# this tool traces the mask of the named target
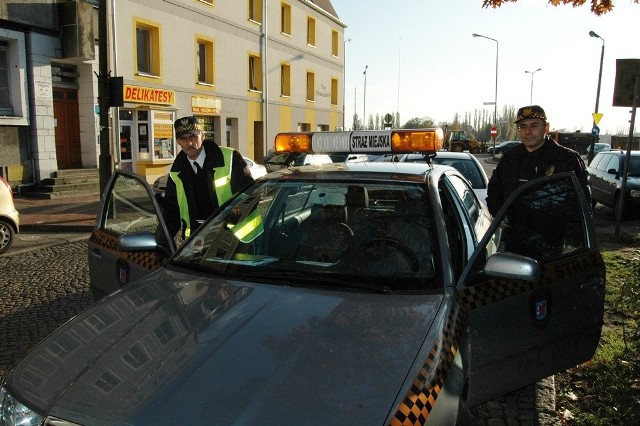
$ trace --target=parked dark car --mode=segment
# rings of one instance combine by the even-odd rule
[[[517,145],[521,143],[520,141],[504,141],[493,147],[494,146],[489,146],[486,151],[489,154],[493,154],[495,149],[495,154],[497,155],[501,155],[508,150]]]
[[[620,197],[624,164],[626,152],[617,150],[598,153],[593,159],[587,168],[589,184],[591,188],[592,199],[594,206],[598,202],[614,210],[614,215],[618,218],[619,201]],[[633,212],[638,212],[640,207],[640,151],[631,151],[625,194],[623,217],[628,217]]]

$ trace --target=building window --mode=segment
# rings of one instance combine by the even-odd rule
[[[309,101],[314,101],[315,99],[315,74],[312,72],[307,72],[306,85],[307,88],[306,93],[306,100]]]
[[[0,41],[0,114],[5,115],[13,115],[13,110],[11,102],[11,97],[9,79],[9,69],[7,56],[9,48],[7,41]]]
[[[212,41],[204,39],[198,38],[196,42],[197,48],[197,83],[214,85],[214,45]]]
[[[332,30],[332,54],[335,58],[339,56],[339,51],[338,32],[334,30]]]
[[[281,3],[281,33],[288,35],[291,35],[291,6],[285,3]]]
[[[307,44],[311,46],[315,46],[315,19],[308,17],[307,22]]]
[[[281,96],[285,96],[287,97],[291,96],[290,88],[291,82],[290,65],[286,64],[281,64]]]
[[[137,22],[136,25],[136,70],[138,74],[156,76],[160,76],[160,34],[159,27],[144,23]]]
[[[249,55],[249,90],[256,91],[262,91],[262,70],[261,59],[259,56]]]
[[[331,82],[331,92],[330,99],[331,105],[338,105],[338,80],[332,77]]]
[[[259,23],[262,23],[262,0],[249,0],[249,20]]]
[[[21,32],[0,28],[0,125],[15,125],[24,126],[29,124],[28,104],[27,77],[26,73],[27,68],[25,41],[25,35]],[[42,77],[38,76],[34,76],[36,83],[40,81]]]

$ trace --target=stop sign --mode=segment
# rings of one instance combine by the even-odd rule
[[[493,137],[497,136],[497,129],[496,127],[492,127],[490,130],[490,136]]]

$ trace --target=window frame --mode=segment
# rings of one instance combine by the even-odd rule
[[[258,54],[249,54],[248,71],[248,90],[254,92],[262,92],[262,63],[261,58]]]
[[[339,98],[338,89],[339,85],[338,80],[337,78],[331,78],[331,86],[330,99],[330,103],[333,107],[338,105]]]
[[[258,24],[262,24],[263,20],[262,13],[262,0],[248,0],[248,20]]]
[[[196,83],[199,85],[215,86],[215,47],[214,42],[212,39],[202,36],[196,36],[196,41],[195,39],[196,47],[195,57],[196,67],[195,71]],[[205,69],[203,74],[201,69],[203,60],[201,52],[204,48],[204,65]]]
[[[338,56],[339,58],[339,36],[337,31],[332,29],[332,39],[331,37],[332,43],[331,47],[332,51],[332,56],[337,58]]]
[[[6,43],[7,74],[8,96],[8,104],[3,107],[0,116],[0,125],[6,125],[27,126],[30,122],[28,101],[27,68],[25,34],[22,32],[0,28],[0,41]],[[35,80],[36,84],[47,80],[46,76],[37,77],[36,75]]]
[[[315,73],[312,71],[307,71],[306,74],[306,101],[309,102],[315,102]]]
[[[134,38],[133,42],[134,46],[134,74],[136,79],[150,79],[154,81],[162,76],[161,66],[162,62],[161,51],[161,33],[159,24],[154,23],[150,21],[134,18]],[[146,55],[145,61],[148,62],[148,70],[141,70],[140,60],[141,56],[139,41],[140,31],[145,31],[148,35],[147,46],[143,47],[148,50],[142,53]]]
[[[285,35],[290,36],[292,35],[291,16],[291,5],[281,1],[281,25],[280,32]]]
[[[307,19],[307,45],[313,47],[317,46],[316,45],[316,21],[314,17],[308,16]]]
[[[281,63],[281,84],[280,97],[291,97],[291,68],[290,64],[286,63]]]

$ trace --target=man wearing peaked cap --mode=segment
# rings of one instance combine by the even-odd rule
[[[578,179],[587,198],[590,203],[590,193],[587,182],[587,174],[583,160],[577,152],[558,144],[548,135],[549,129],[549,123],[544,109],[537,105],[524,106],[518,110],[515,122],[517,127],[521,144],[517,145],[505,152],[494,170],[489,182],[487,192],[487,205],[491,214],[495,216],[506,199],[523,183],[540,177],[557,173],[573,171]]]
[[[204,139],[205,134],[196,116],[190,116],[176,119],[174,126],[177,141],[181,149],[171,167],[163,201],[163,215],[169,232],[172,237],[182,228],[182,237],[187,237],[222,204],[253,181],[248,166],[239,152],[230,148],[218,146],[215,142]]]

